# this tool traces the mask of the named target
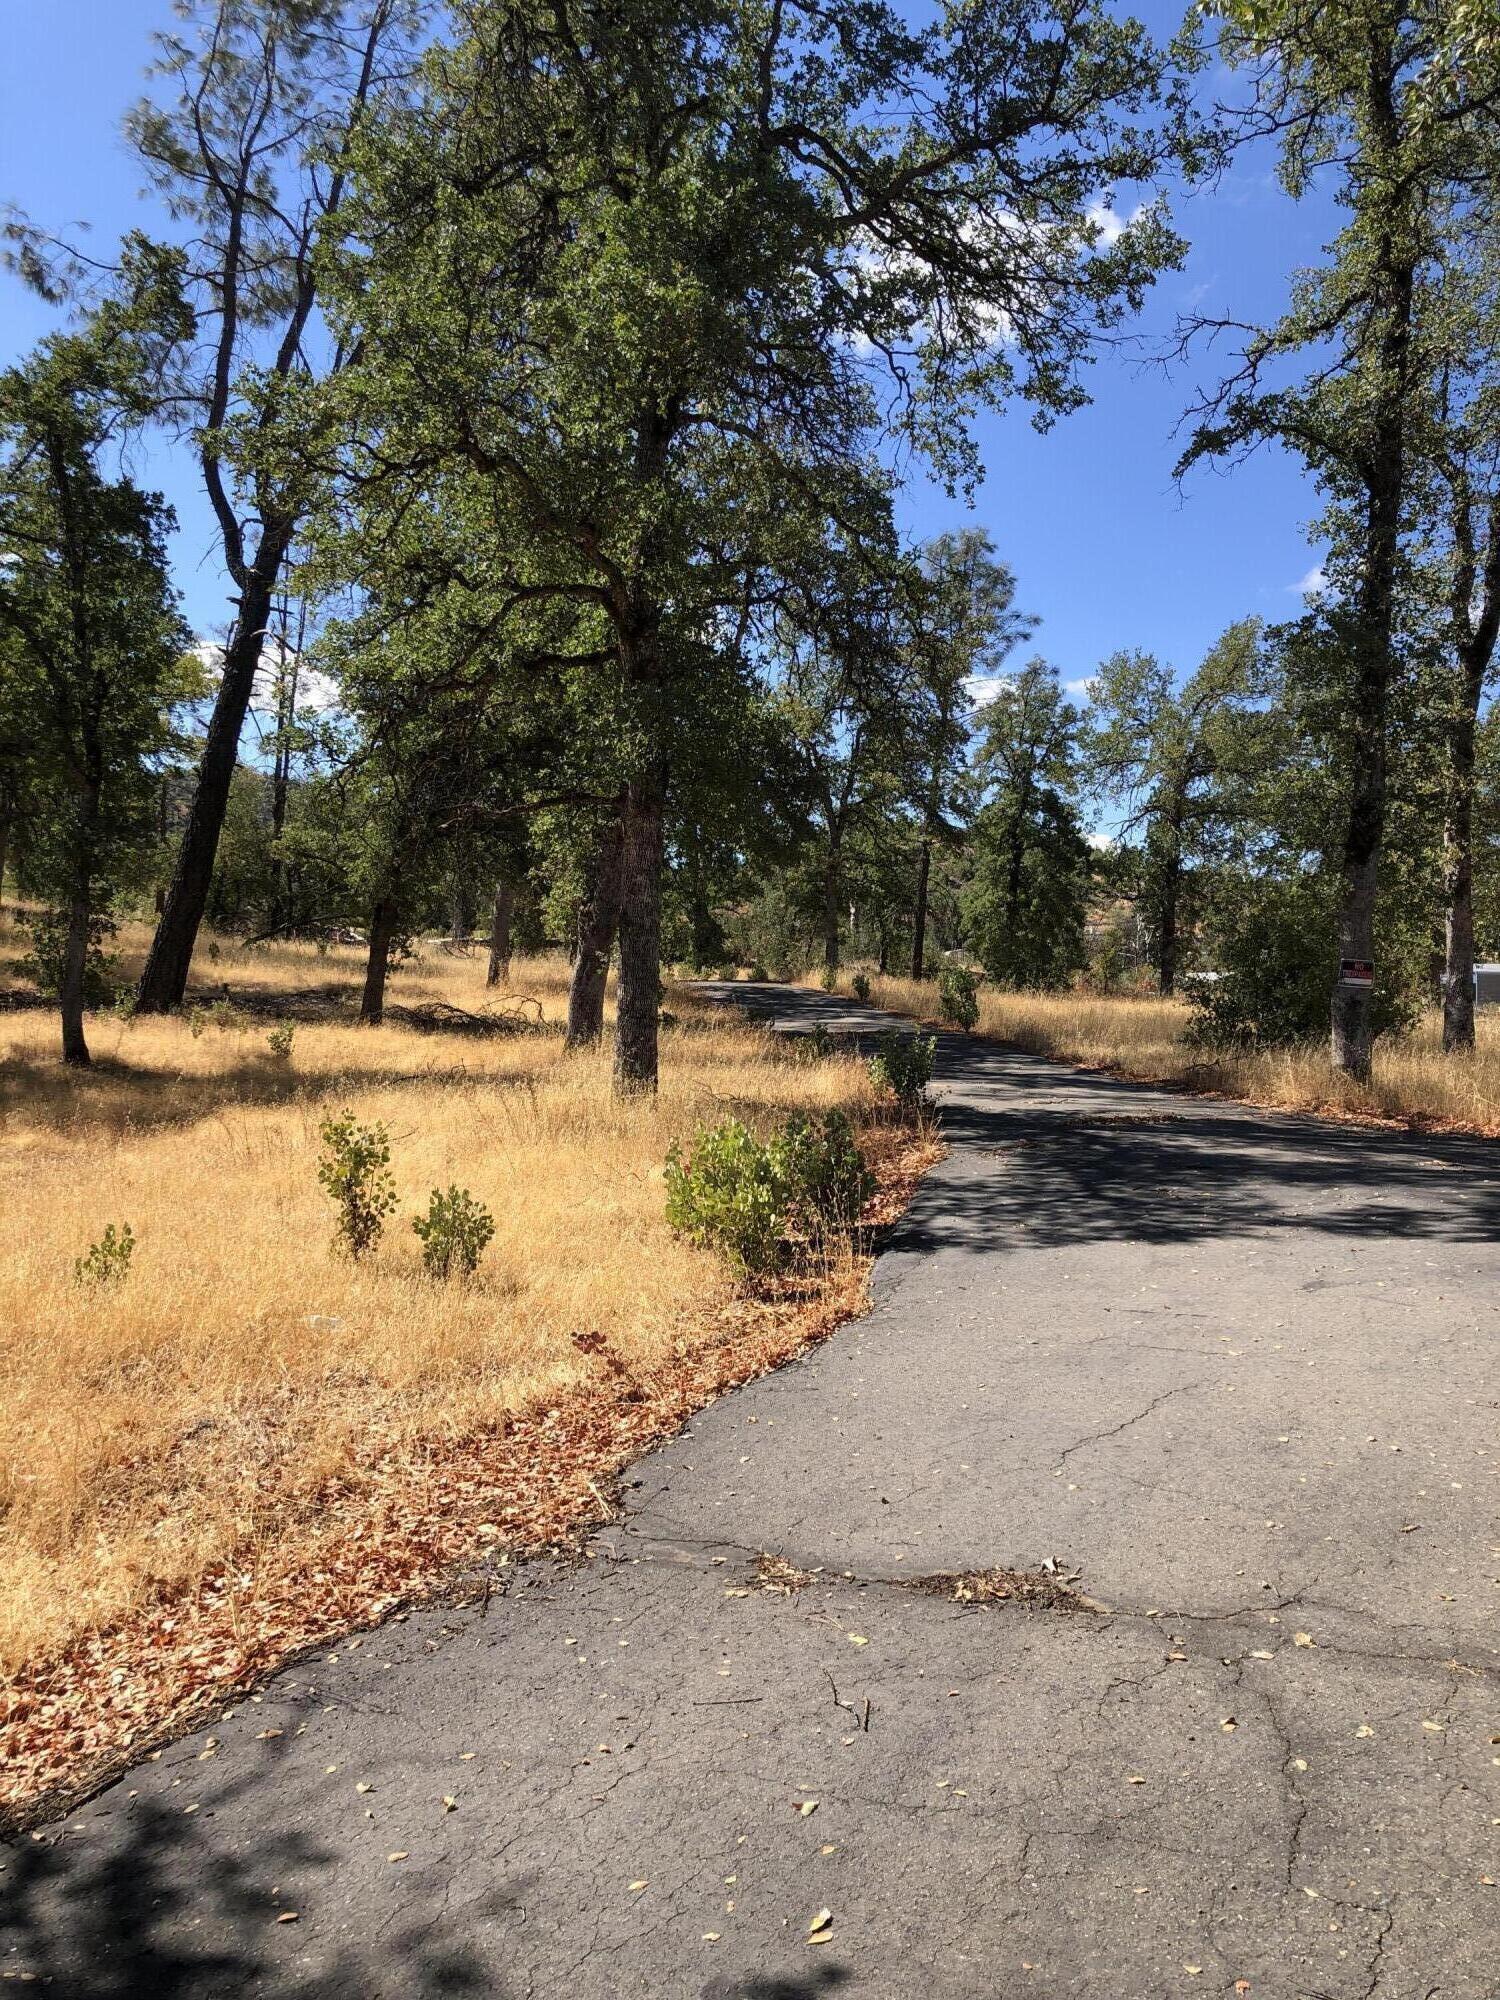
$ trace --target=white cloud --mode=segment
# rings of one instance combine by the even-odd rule
[[[1088,676],[1063,683],[1064,691],[1071,696],[1086,700],[1092,700],[1096,685],[1095,677]]]
[[[995,699],[1010,683],[1010,677],[1002,675],[990,676],[971,676],[964,684],[975,708],[983,708]]]
[[[282,651],[289,662],[294,651],[273,634],[266,638],[250,704],[252,712],[264,715],[275,715],[275,679]],[[295,706],[298,713],[322,714],[339,707],[340,690],[330,677],[305,665],[299,665]],[[216,684],[222,671],[223,649],[221,642],[200,638],[193,649],[207,671],[211,684]]]
[[[1107,833],[1098,830],[1087,833],[1085,837],[1089,846],[1097,851],[1111,851],[1117,844],[1115,838]]]
[[[1305,599],[1316,599],[1323,594],[1327,586],[1327,580],[1322,562],[1313,567],[1295,584],[1288,587],[1293,593],[1299,594]]]

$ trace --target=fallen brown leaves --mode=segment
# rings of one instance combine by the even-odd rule
[[[635,1377],[602,1356],[585,1389],[485,1431],[392,1446],[375,1439],[366,1462],[318,1497],[317,1525],[248,1549],[186,1592],[159,1595],[130,1620],[89,1634],[54,1657],[32,1662],[0,1691],[0,1834],[9,1834],[69,1809],[139,1757],[264,1681],[279,1666],[336,1635],[372,1626],[403,1604],[443,1589],[482,1559],[555,1550],[610,1515],[607,1487],[621,1469],[719,1395],[766,1372],[828,1335],[862,1307],[870,1258],[865,1255],[831,1267],[811,1281],[790,1282],[735,1299],[678,1341],[673,1366]],[[878,1127],[861,1135],[880,1184],[864,1220],[877,1231],[900,1217],[920,1177],[943,1150],[933,1134]]]

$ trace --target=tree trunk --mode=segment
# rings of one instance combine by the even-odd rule
[[[1454,720],[1450,737],[1450,761],[1444,830],[1444,877],[1447,908],[1445,932],[1445,960],[1442,984],[1443,1046],[1446,1053],[1471,1052],[1475,1046],[1473,880],[1473,804],[1477,711],[1483,685],[1483,667],[1464,661],[1463,707]]]
[[[925,969],[925,945],[931,852],[931,840],[924,835],[920,848],[913,924],[911,978],[915,981],[923,980]],[[882,957],[885,951],[884,937],[882,935]]]
[[[69,900],[69,924],[65,943],[59,993],[63,1061],[71,1067],[89,1067],[91,1061],[84,1030],[85,993],[91,904],[92,870],[86,855],[80,854],[72,872]],[[86,847],[91,847],[93,811],[86,810],[83,838]]]
[[[593,1046],[602,1039],[604,1005],[610,956],[614,943],[619,914],[622,827],[617,818],[604,830],[592,869],[588,892],[578,914],[573,969],[570,983],[565,1049],[572,1050]]]
[[[660,946],[661,878],[664,844],[664,784],[660,773],[648,772],[634,780],[627,789],[621,839],[619,913],[619,968],[614,1079],[617,1094],[655,1093],[658,1080],[658,1040],[660,1001]]]
[[[1376,357],[1381,398],[1365,480],[1367,496],[1353,711],[1351,800],[1342,858],[1343,896],[1338,925],[1339,960],[1374,965],[1375,915],[1387,793],[1387,712],[1392,665],[1395,597],[1406,486],[1406,434],[1416,230],[1410,228],[1410,195],[1399,192],[1402,136],[1395,100],[1393,35],[1383,30],[1371,52],[1366,104],[1370,133],[1367,146],[1371,201],[1382,202],[1372,276],[1381,322]],[[1372,987],[1347,981],[1336,974],[1329,1007],[1333,1067],[1364,1083],[1371,1075],[1374,1033]]]
[[[389,956],[397,915],[395,901],[388,893],[377,900],[371,913],[368,960],[360,1013],[361,1022],[370,1025],[379,1025],[383,1018],[384,996],[389,964]]]
[[[508,984],[511,958],[511,926],[515,892],[512,883],[502,882],[496,885],[493,902],[490,946],[486,980],[487,986]]]
[[[0,816],[0,904],[3,904],[3,894],[4,878],[8,852],[9,838],[11,827],[11,816],[7,813]],[[0,921],[3,921],[3,908],[0,908]]]
[[[840,853],[835,847],[830,852],[824,866],[823,897],[824,961],[826,972],[836,975],[840,962]]]
[[[1163,880],[1159,919],[1158,958],[1159,991],[1164,997],[1174,993],[1177,972],[1178,944],[1178,919],[1181,864],[1180,853],[1174,852],[1167,858]]]
[[[144,969],[137,998],[138,1013],[167,1013],[182,1004],[195,946],[207,902],[241,736],[261,656],[275,583],[287,542],[266,532],[256,564],[245,583],[239,614],[226,649],[223,673],[204,747],[193,798],[163,910]]]

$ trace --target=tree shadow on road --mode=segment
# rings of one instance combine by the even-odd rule
[[[1295,1230],[1344,1239],[1395,1237],[1453,1245],[1492,1242],[1500,1232],[1500,1144],[1482,1139],[1405,1133],[1272,1112],[1242,1111],[1153,1091],[991,1047],[967,1053],[961,1086],[988,1085],[983,1102],[965,1094],[943,1104],[941,1130],[954,1149],[946,1166],[925,1182],[894,1248],[990,1251],[1007,1248],[1081,1245],[1110,1240],[1165,1245]]]
[[[501,2000],[521,1994],[459,1938],[478,1922],[515,1908],[515,1891],[490,1893],[449,1916],[443,1898],[374,1933],[346,1922],[332,1896],[333,1870],[341,1858],[290,1826],[227,1846],[215,1845],[182,1809],[112,1793],[105,1817],[88,1807],[61,1829],[10,1846],[0,1884],[0,1978],[23,1981],[72,2000],[236,2000],[252,1994],[286,2000],[465,2000],[469,1995]]]

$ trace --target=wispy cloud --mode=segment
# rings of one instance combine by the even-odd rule
[[[1309,600],[1319,598],[1327,588],[1327,580],[1322,562],[1309,569],[1298,582],[1288,587],[1291,592]]]

